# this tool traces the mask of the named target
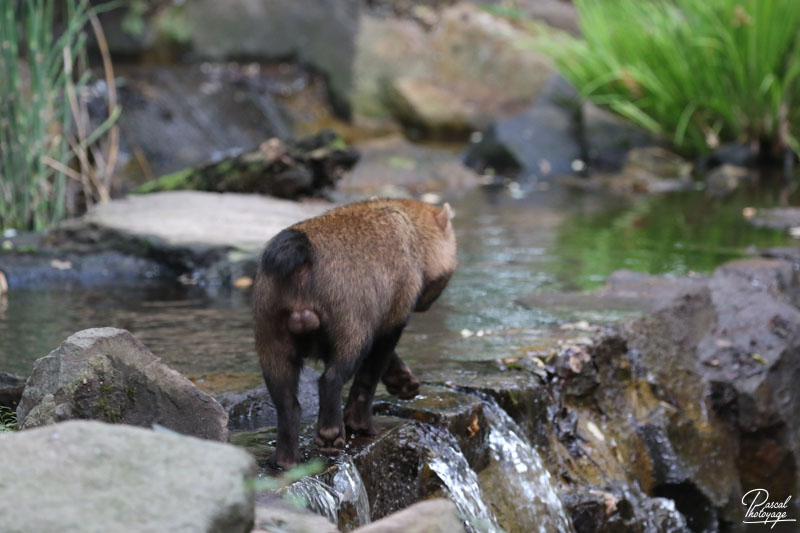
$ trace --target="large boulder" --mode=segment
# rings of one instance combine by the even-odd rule
[[[800,397],[795,386],[800,378],[800,310],[797,306],[800,283],[791,262],[772,259],[743,259],[724,264],[704,283],[672,296],[653,314],[634,321],[626,327],[625,336],[636,366],[646,369],[650,380],[657,384],[657,396],[667,402],[663,425],[655,416],[638,428],[654,465],[655,491],[671,498],[674,491],[687,492],[687,483],[714,508],[737,512],[742,494],[753,488],[764,488],[780,500],[800,490]]]
[[[619,172],[624,166],[628,154],[632,149],[656,145],[660,142],[656,136],[624,118],[594,104],[586,100],[582,105],[581,112],[583,135],[586,153],[587,164],[590,172]]]
[[[255,473],[251,455],[235,447],[172,434],[119,425],[110,425],[92,421],[71,421],[32,430],[0,434],[0,454],[3,458],[3,474],[0,478],[0,514],[3,518],[3,530],[8,532],[59,531],[64,533],[174,531],[211,532],[250,532],[253,522],[253,496],[247,485],[248,478]]]
[[[429,31],[413,20],[374,17],[362,14],[356,48],[352,105],[355,114],[368,117],[395,118],[417,134],[438,137],[462,136],[487,125],[490,117],[497,114],[507,114],[524,107],[538,92],[552,72],[546,61],[537,51],[521,45],[531,36],[504,19],[467,3],[461,3],[443,9]]]
[[[168,68],[159,66],[120,66],[116,70],[119,102],[124,111],[119,120],[121,135],[119,172],[134,183],[219,159],[223,156],[249,149],[273,136],[284,137],[291,135],[291,130],[269,92],[263,90],[262,74],[251,76],[231,70],[224,66],[173,65]],[[101,95],[89,109],[99,108],[98,119],[104,119],[107,107]]]
[[[326,76],[334,101],[343,111],[347,111],[347,96],[351,83],[351,72],[359,21],[359,2],[335,0],[234,0],[222,3],[212,0],[195,0],[173,9],[175,19],[179,21],[187,35],[187,45],[195,56],[221,60],[245,57],[276,60],[291,57],[320,71]]]
[[[578,172],[583,167],[575,166],[584,160],[580,122],[580,106],[577,93],[562,77],[551,77],[546,86],[532,104],[522,111],[510,117],[498,120],[485,131],[482,137],[467,150],[466,163],[480,172],[491,171],[502,173],[518,172],[524,176],[539,179],[548,179]]]
[[[148,427],[157,424],[186,435],[222,441],[227,439],[227,413],[213,398],[195,387],[189,380],[165,365],[128,331],[114,328],[95,328],[81,331],[72,335],[50,354],[37,360],[25,387],[17,412],[20,427],[29,428],[72,419],[89,419]]]

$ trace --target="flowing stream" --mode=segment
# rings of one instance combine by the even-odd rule
[[[370,523],[370,511],[369,502],[363,482],[351,458],[343,454],[336,465],[337,469],[330,484],[324,482],[318,477],[306,477],[292,484],[287,490],[287,494],[299,499],[310,510],[325,517],[345,531],[348,531]]]
[[[509,487],[508,494],[512,499],[515,526],[531,533],[572,533],[574,529],[559,497],[551,475],[545,467],[541,457],[538,452],[530,443],[514,420],[491,399],[485,399],[484,404],[484,412],[489,428],[489,444],[492,454],[491,477],[494,485]],[[492,496],[498,496],[501,491],[491,491]]]
[[[460,513],[467,518],[466,523],[467,528],[474,532],[489,531],[500,531],[496,517],[487,504],[477,475],[470,467],[457,442],[453,435],[445,429],[422,424],[419,429],[421,441],[427,450],[427,465],[439,478],[443,484],[444,491],[447,495],[456,505]]]

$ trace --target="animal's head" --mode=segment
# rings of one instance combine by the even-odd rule
[[[433,223],[427,233],[428,242],[426,248],[427,255],[424,268],[424,282],[422,291],[415,307],[416,311],[426,311],[441,293],[457,267],[456,240],[451,220],[452,212],[449,204],[445,203],[441,208],[434,206],[428,206],[428,210],[433,219]]]

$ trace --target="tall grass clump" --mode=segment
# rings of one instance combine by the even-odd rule
[[[89,130],[89,118],[82,95],[89,80],[89,72],[85,62],[86,34],[84,30],[91,23],[102,51],[105,42],[93,9],[87,0],[2,0],[0,4],[0,228],[42,229],[65,217],[67,180],[72,179],[80,183],[86,202],[107,197],[107,181],[116,156],[116,148],[110,146],[107,151],[97,150],[96,143],[99,137],[111,128],[119,112],[114,102],[107,121],[93,132]],[[109,84],[109,102],[114,88]]]
[[[800,115],[800,39],[800,0],[575,0],[580,19],[582,39],[563,35],[549,40],[544,47],[554,58],[558,68],[587,98],[624,116],[649,130],[670,140],[678,149],[693,155],[705,153],[726,141],[750,141],[759,143],[764,155],[777,156],[788,148],[798,153],[798,119]]]

